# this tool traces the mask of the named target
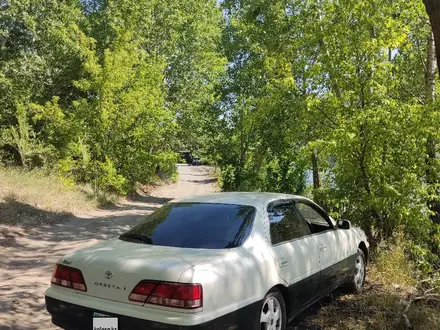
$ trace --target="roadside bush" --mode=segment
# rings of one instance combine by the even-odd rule
[[[287,155],[282,157],[270,156],[259,158],[255,156],[249,159],[243,168],[232,165],[227,165],[221,168],[220,183],[221,188],[225,191],[252,191],[275,192],[297,194],[302,194],[305,190],[306,186],[305,179],[305,165],[296,157]]]
[[[219,182],[221,187],[223,191],[234,191],[237,189],[235,168],[231,165],[227,165],[226,167],[222,168],[220,177],[219,178]]]
[[[282,157],[281,159],[277,158],[272,159],[262,170],[260,177],[262,191],[288,193],[302,195],[306,187],[305,180],[305,169],[300,163],[296,162],[288,157]]]

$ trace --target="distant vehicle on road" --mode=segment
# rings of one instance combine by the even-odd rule
[[[194,157],[192,161],[192,165],[201,165],[201,159],[198,157]]]
[[[122,329],[190,329],[285,330],[288,322],[309,306],[341,285],[349,287],[352,292],[360,292],[364,283],[369,244],[364,232],[346,220],[334,221],[324,210],[311,200],[300,196],[270,193],[219,193],[172,201],[146,217],[131,229],[117,238],[71,253],[59,260],[54,269],[50,287],[46,292],[46,305],[54,324],[66,329],[89,329],[93,326]]]
[[[181,158],[185,163],[190,164],[191,164],[193,159],[192,155],[190,151],[180,151],[179,153]]]

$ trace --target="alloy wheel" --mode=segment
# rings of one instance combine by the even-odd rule
[[[358,255],[356,259],[356,267],[355,284],[358,288],[362,288],[365,276],[365,264],[364,259],[362,255]]]
[[[261,330],[280,330],[282,326],[282,311],[280,302],[273,296],[266,299],[263,305],[261,313],[260,320]]]

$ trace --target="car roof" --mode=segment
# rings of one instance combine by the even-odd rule
[[[176,199],[171,202],[174,203],[207,203],[230,204],[247,205],[256,207],[260,207],[269,203],[276,200],[285,199],[307,199],[301,196],[285,194],[275,193],[249,192],[229,192],[227,193],[216,193],[208,195],[191,196],[186,198]]]

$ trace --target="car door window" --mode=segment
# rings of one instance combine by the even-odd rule
[[[293,204],[287,204],[285,205],[278,205],[270,209],[268,213],[269,213],[270,230],[271,240],[273,245],[297,239],[310,234],[308,226],[295,209]]]
[[[328,221],[316,210],[311,206],[307,204],[301,202],[297,202],[296,207],[301,215],[305,220],[308,224],[312,234],[323,232],[332,229],[332,228]]]

